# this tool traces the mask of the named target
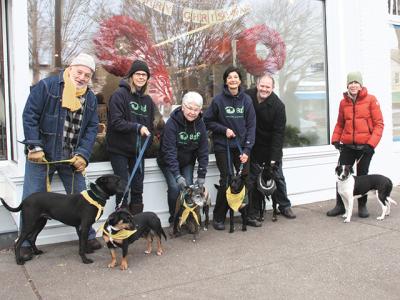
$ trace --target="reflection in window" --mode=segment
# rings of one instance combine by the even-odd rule
[[[205,98],[205,108],[209,105],[214,95],[220,92],[222,87],[222,74],[228,65],[235,64],[241,68],[245,75],[242,85],[249,88],[255,85],[256,77],[266,72],[272,73],[276,80],[275,91],[286,104],[288,125],[286,147],[326,144],[328,135],[327,112],[327,97],[324,18],[324,2],[315,0],[258,0],[238,1],[222,0],[154,1],[140,0],[136,1],[76,0],[55,1],[49,0],[28,0],[32,84],[54,71],[60,61],[64,66],[78,53],[82,51],[95,55],[100,65],[93,80],[93,88],[99,99],[99,114],[101,123],[92,161],[108,160],[103,146],[106,129],[106,108],[109,97],[117,87],[119,81],[127,72],[132,61],[137,58],[145,60],[151,68],[150,94],[160,110],[159,124],[168,117],[173,105],[180,104],[183,95],[190,90],[198,91]],[[61,26],[48,26],[55,23]],[[58,7],[55,2],[63,3]]]

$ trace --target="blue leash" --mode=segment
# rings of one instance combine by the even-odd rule
[[[123,200],[125,196],[128,191],[132,180],[135,175],[138,168],[141,163],[142,158],[147,147],[147,145],[150,139],[151,135],[148,135],[144,143],[136,160],[134,167],[130,176],[126,187],[120,202],[117,209],[119,209],[121,206],[123,202]]]

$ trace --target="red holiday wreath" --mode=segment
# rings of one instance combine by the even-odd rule
[[[284,41],[277,31],[270,28],[264,24],[261,24],[245,30],[240,33],[237,44],[237,55],[240,62],[248,72],[255,76],[259,76],[265,73],[274,73],[282,68],[284,64],[286,56],[286,47]],[[265,59],[261,58],[257,55],[256,48],[258,43],[264,44],[263,45],[270,50]]]
[[[172,103],[172,95],[168,73],[165,67],[163,54],[159,48],[153,47],[154,44],[148,35],[146,27],[140,23],[127,16],[118,15],[105,20],[101,23],[99,31],[94,40],[96,55],[101,62],[104,69],[115,76],[123,77],[127,74],[131,65],[134,60],[139,59],[146,61],[152,74],[149,83],[150,88],[154,93],[153,100],[157,103]]]

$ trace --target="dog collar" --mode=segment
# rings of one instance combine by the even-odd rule
[[[82,191],[81,194],[85,200],[98,209],[97,214],[95,220],[96,221],[99,219],[103,212],[104,208],[104,206],[103,206],[94,199],[92,198],[93,196],[88,193],[95,194],[90,192],[93,192],[89,190],[84,190],[86,191]]]
[[[198,206],[196,205],[192,206],[194,207],[189,207],[186,202],[187,201],[183,200],[183,204],[184,210],[180,219],[180,226],[182,226],[186,221],[189,215],[192,214],[197,224],[200,225],[199,222],[198,217],[195,210]]]

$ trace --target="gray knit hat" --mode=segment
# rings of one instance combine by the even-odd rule
[[[81,53],[73,59],[70,64],[70,66],[80,65],[85,66],[89,68],[94,72],[95,72],[95,63],[94,58],[90,55],[85,53]]]
[[[363,81],[361,73],[359,71],[356,71],[348,73],[347,78],[347,86],[352,82],[358,82],[362,87],[363,85]]]

